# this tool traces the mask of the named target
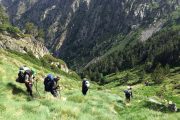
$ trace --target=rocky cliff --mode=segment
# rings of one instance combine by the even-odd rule
[[[49,54],[49,53],[48,49],[44,46],[44,44],[39,42],[32,37],[18,38],[19,39],[15,38],[14,38],[8,35],[3,35],[5,34],[0,33],[0,48],[7,49],[19,52],[24,53],[32,52],[34,56],[36,56],[38,58],[42,57],[47,54]]]
[[[45,43],[47,47],[53,51],[55,55],[62,57],[65,61],[72,65],[76,67],[84,66],[94,58],[99,56],[103,54],[103,50],[106,50],[114,44],[118,44],[115,39],[111,40],[109,39],[119,34],[123,36],[129,35],[133,31],[139,29],[150,28],[143,32],[140,40],[144,41],[149,38],[152,34],[160,29],[164,22],[161,22],[162,18],[164,20],[168,17],[170,13],[174,11],[178,8],[180,4],[180,0],[114,0],[14,0],[2,0],[2,4],[6,7],[11,19],[12,23],[17,25],[22,28],[26,22],[32,22],[39,27],[44,29],[46,32],[46,39]],[[156,27],[151,27],[154,25],[159,25]],[[99,46],[103,46],[103,48],[99,49]]]

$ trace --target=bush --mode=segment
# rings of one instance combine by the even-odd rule
[[[61,64],[65,64],[65,62],[52,56],[53,55],[45,55],[42,59],[46,60],[48,63],[55,62],[59,62]]]
[[[20,32],[19,28],[13,26],[9,26],[7,29],[8,32],[14,34],[16,34],[20,33]]]
[[[5,31],[6,31],[9,26],[8,24],[1,24],[0,27],[0,32]]]
[[[155,69],[151,76],[151,77],[154,82],[154,83],[158,84],[162,83],[165,77],[163,66],[162,68],[160,64],[158,64]]]
[[[29,51],[29,52],[26,53],[28,54],[17,52],[18,51],[8,50],[7,51],[18,56],[22,56],[20,57],[23,58],[25,60],[32,62],[32,63],[37,65],[41,65],[41,63],[38,58],[35,57],[32,52]]]

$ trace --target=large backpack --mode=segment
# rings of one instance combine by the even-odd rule
[[[18,75],[18,79],[17,77],[16,82],[23,83],[25,82],[25,76],[23,71],[19,71]]]
[[[44,80],[44,87],[45,91],[49,92],[51,88],[51,83],[53,82],[54,78],[52,74],[49,74]]]
[[[32,74],[31,70],[27,67],[21,67],[19,68],[18,79],[17,77],[16,82],[23,83],[25,83],[25,76],[27,73],[30,77]]]
[[[89,81],[85,80],[84,79],[82,85],[83,83],[83,87],[85,87],[89,88],[90,86],[90,85]]]
[[[31,70],[27,70],[24,72],[24,76],[27,75],[32,76],[32,71]]]
[[[130,92],[128,91],[130,90],[124,90],[125,95],[127,96],[131,96]]]

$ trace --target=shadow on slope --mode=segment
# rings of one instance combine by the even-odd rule
[[[27,93],[23,90],[22,89],[17,87],[16,85],[12,83],[8,83],[7,86],[7,87],[12,89],[12,93],[13,95],[22,94],[27,95]]]

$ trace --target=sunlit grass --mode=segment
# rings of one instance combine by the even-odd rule
[[[134,98],[132,100],[130,104],[126,104],[124,100],[124,95],[123,90],[127,88],[127,85],[120,86],[116,86],[117,82],[112,82],[104,87],[100,87],[94,84],[91,84],[91,89],[88,91],[87,96],[83,96],[81,92],[81,82],[73,79],[69,77],[60,75],[61,76],[60,85],[62,86],[61,95],[61,99],[57,99],[52,97],[51,93],[45,93],[43,83],[43,77],[51,71],[37,65],[32,64],[30,61],[26,61],[19,56],[4,51],[0,51],[0,115],[0,120],[64,120],[146,120],[165,120],[169,119],[172,120],[176,120],[180,119],[180,113],[163,112],[153,108],[151,109],[148,102],[149,98],[157,99],[160,103],[164,101],[156,96],[156,92],[162,89],[162,87],[156,86],[150,86],[146,87],[142,84],[138,84],[133,87]],[[15,81],[18,71],[18,67],[22,65],[26,65],[30,67],[35,67],[37,71],[37,75],[38,81],[37,83],[39,95],[33,86],[33,91],[36,98],[33,99],[27,95],[25,86],[16,82]],[[176,92],[172,92],[173,94],[169,96],[166,96],[170,93],[165,94],[165,98],[162,99],[172,100],[177,103],[177,106],[180,106],[179,100],[180,96]],[[116,76],[109,76],[109,79],[124,76],[124,72],[116,74]],[[170,79],[176,79],[180,78],[179,74],[175,74],[175,76],[171,76]],[[166,84],[167,90],[171,89],[170,84]],[[156,109],[156,104],[154,105]],[[134,72],[131,73],[134,74]]]

